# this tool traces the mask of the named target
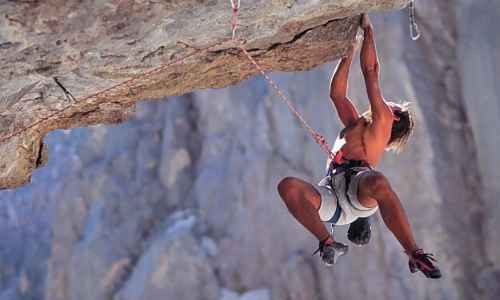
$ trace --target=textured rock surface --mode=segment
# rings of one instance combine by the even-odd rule
[[[498,298],[500,277],[499,194],[498,146],[500,91],[495,81],[500,71],[500,37],[491,25],[499,14],[500,6],[489,1],[442,1],[418,0],[424,38],[415,44],[408,40],[406,16],[400,12],[374,17],[382,63],[382,83],[387,99],[415,100],[419,121],[416,135],[407,151],[398,156],[388,155],[381,166],[401,196],[420,245],[438,255],[445,277],[437,282],[407,272],[407,263],[400,247],[379,218],[375,224],[373,242],[364,248],[351,247],[349,255],[333,268],[324,268],[311,253],[317,244],[289,215],[276,192],[275,185],[282,176],[292,175],[315,181],[323,175],[324,156],[260,77],[223,90],[198,92],[160,102],[140,104],[129,122],[115,127],[100,126],[50,133],[46,142],[51,152],[49,166],[34,172],[33,183],[17,190],[0,192],[0,237],[3,242],[0,251],[0,299],[45,299],[49,300],[112,299],[165,299],[165,295],[180,295],[177,299],[270,299],[494,299]],[[310,72],[272,74],[276,80],[295,101],[308,120],[331,140],[340,127],[328,100],[328,80],[333,65],[327,65]],[[356,64],[351,75],[351,97],[363,108],[368,107],[359,68]],[[339,240],[346,241],[344,227],[335,231]],[[178,277],[183,275],[183,284],[171,285]],[[181,274],[171,273],[170,264]],[[187,288],[192,289],[189,296],[184,296]]]
[[[116,299],[126,300],[143,299],[209,299],[218,299],[219,291],[215,275],[200,245],[189,231],[195,224],[196,220],[194,216],[184,216],[184,218],[173,222],[166,226],[165,230],[161,231],[162,236],[152,240],[152,244],[137,263],[126,284],[122,288]],[[180,216],[174,215],[178,220]]]
[[[0,6],[0,87],[2,91],[0,101],[0,151],[4,154],[0,160],[0,188],[13,188],[29,181],[32,170],[41,164],[42,139],[46,133],[57,128],[79,127],[91,124],[120,122],[127,118],[135,102],[142,99],[178,95],[200,88],[221,87],[236,83],[257,72],[235,47],[237,43],[229,40],[231,15],[230,2],[225,0],[139,1],[60,1],[1,1]],[[276,70],[305,70],[339,57],[347,50],[355,34],[358,20],[355,16],[361,12],[402,7],[407,0],[308,1],[243,1],[241,10],[239,37],[247,41],[245,46],[265,68]],[[94,94],[155,67],[173,62],[196,51],[224,40],[228,41],[149,76],[146,80],[133,81],[127,86],[109,90],[99,95]],[[77,98],[78,103],[70,106],[62,91],[52,77],[58,77],[60,82]],[[50,119],[8,140],[9,136],[49,115]],[[54,116],[54,111],[65,110]]]

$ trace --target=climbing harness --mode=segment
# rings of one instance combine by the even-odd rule
[[[420,31],[416,22],[415,11],[416,11],[415,4],[415,0],[411,0],[409,4],[409,21],[410,35],[412,40],[418,40],[420,36]]]

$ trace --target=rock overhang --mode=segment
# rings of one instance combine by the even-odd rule
[[[137,101],[182,94],[205,88],[220,88],[237,83],[254,75],[258,72],[240,52],[235,42],[227,41],[231,35],[231,9],[229,1],[208,1],[173,1],[167,2],[127,1],[116,4],[112,1],[101,1],[97,4],[89,1],[53,1],[49,4],[36,1],[28,1],[21,3],[7,2],[0,4],[0,11],[5,13],[0,19],[0,137],[10,137],[0,139],[0,188],[14,188],[29,182],[33,170],[47,162],[47,149],[43,143],[43,137],[51,130],[121,122],[127,119]],[[383,1],[361,0],[312,1],[275,0],[271,1],[241,1],[238,36],[246,41],[244,46],[265,69],[280,71],[306,70],[340,57],[348,51],[357,32],[360,13],[401,8],[407,5],[408,0],[389,0]],[[89,96],[162,65],[168,64],[208,46],[223,41],[219,46],[198,53],[155,74],[132,88],[115,90],[93,97]],[[56,76],[79,102],[72,104],[54,80]]]

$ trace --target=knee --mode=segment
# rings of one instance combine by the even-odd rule
[[[278,183],[277,188],[277,189],[282,199],[285,200],[289,199],[293,194],[297,192],[297,187],[298,181],[296,178],[292,177],[285,177]]]
[[[367,188],[373,193],[375,193],[386,190],[391,187],[390,186],[388,179],[380,172],[376,171],[370,171],[370,173],[366,175],[364,179],[364,183]]]

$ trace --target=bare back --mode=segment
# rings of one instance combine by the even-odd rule
[[[389,137],[392,124],[384,126],[384,134],[373,135],[373,124],[363,117],[358,118],[358,119],[343,130],[340,137],[345,140],[344,144],[340,147],[344,159],[351,160],[359,160],[366,161],[369,165],[374,166],[378,165],[383,155]]]

